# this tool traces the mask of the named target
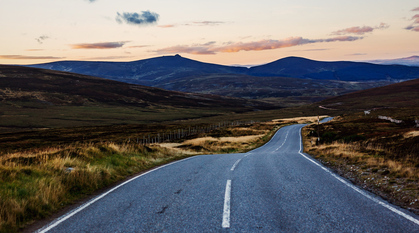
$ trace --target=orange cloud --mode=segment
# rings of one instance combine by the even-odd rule
[[[198,45],[188,46],[182,45],[169,47],[153,51],[162,54],[188,53],[193,54],[215,54],[220,52],[227,53],[232,53],[242,51],[258,51],[276,49],[290,47],[307,44],[327,42],[332,42],[353,41],[362,39],[364,37],[340,36],[338,37],[329,38],[323,39],[317,39],[313,40],[300,37],[291,37],[286,39],[280,40],[265,40],[249,42],[244,43],[244,42],[229,43],[229,44],[221,46],[216,46],[214,42]]]
[[[160,25],[157,27],[166,28],[172,28],[176,26],[173,24],[169,24],[167,25]]]
[[[123,41],[121,42],[110,42],[92,43],[87,43],[75,44],[69,45],[73,48],[71,49],[110,49],[122,47],[128,41]]]

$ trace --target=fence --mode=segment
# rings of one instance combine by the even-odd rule
[[[213,124],[205,126],[194,126],[186,128],[172,130],[168,130],[160,132],[157,132],[153,134],[142,135],[142,137],[133,138],[132,141],[130,137],[128,140],[128,143],[146,144],[150,144],[168,142],[172,142],[189,137],[195,135],[201,134],[208,133],[214,130],[227,127],[245,125],[250,124],[259,123],[259,121],[235,121],[233,122],[221,122],[217,124]]]

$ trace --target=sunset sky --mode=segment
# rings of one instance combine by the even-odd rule
[[[254,65],[266,63],[288,56],[299,56],[322,61],[351,60],[355,61],[398,58],[419,55],[419,2],[415,0],[354,0],[350,1],[336,0],[260,0],[256,1],[244,0],[214,0],[208,1],[186,0],[0,0],[0,64],[33,64],[64,60],[130,61],[175,54],[200,61],[228,65]]]

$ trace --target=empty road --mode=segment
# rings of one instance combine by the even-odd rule
[[[203,155],[190,158],[166,165],[136,177],[120,185],[45,226],[37,232],[419,232],[419,221],[417,216],[390,204],[352,185],[347,181],[331,172],[307,155],[301,152],[301,139],[300,132],[303,125],[294,125],[280,129],[268,144],[248,153],[239,154]]]

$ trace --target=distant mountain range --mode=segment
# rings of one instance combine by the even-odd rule
[[[276,103],[280,102],[285,106],[291,106],[297,104],[315,102],[331,96],[335,96],[355,91],[386,85],[403,80],[419,78],[419,67],[413,67],[398,65],[382,65],[360,62],[328,62],[316,61],[298,57],[288,57],[270,63],[249,68],[218,65],[200,62],[177,55],[173,56],[165,56],[130,62],[103,62],[81,61],[64,61],[32,65],[28,67],[33,67],[70,72],[94,76],[129,83],[162,88],[168,90],[187,92],[203,93],[254,99],[264,99]]]
[[[155,86],[170,81],[191,76],[198,76],[212,74],[232,74],[247,75],[261,77],[284,77],[310,79],[349,81],[395,80],[403,80],[419,78],[419,67],[413,67],[398,65],[380,65],[362,62],[350,62],[346,61],[330,62],[316,61],[298,57],[288,57],[266,64],[249,68],[243,67],[236,67],[205,63],[174,55],[176,56],[166,56],[130,62],[109,62],[75,61],[62,61],[42,64],[28,65],[32,67],[71,72],[116,80],[125,82],[151,86]]]
[[[419,66],[419,56],[412,56],[410,57],[395,59],[375,60],[366,61],[368,62],[376,64],[395,65],[400,65],[415,66]]]

